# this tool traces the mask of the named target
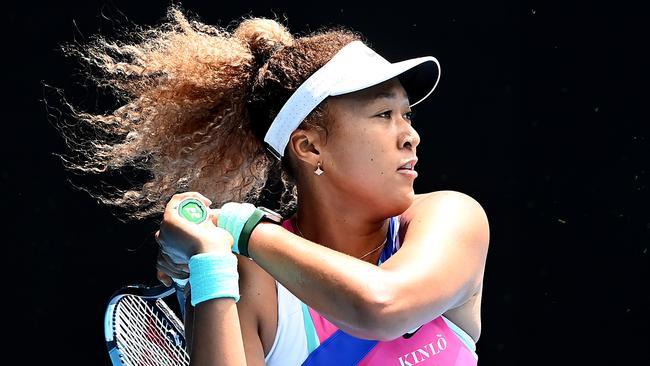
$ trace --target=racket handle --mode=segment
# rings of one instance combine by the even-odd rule
[[[194,223],[199,224],[206,220],[208,216],[208,207],[199,200],[194,198],[185,198],[178,206],[178,211],[179,215],[189,221]],[[189,280],[189,278],[183,279],[172,278],[175,283],[175,287],[182,289],[185,287]]]
[[[207,206],[197,199],[193,198],[189,198],[182,200],[178,207],[178,211],[179,215],[191,222],[199,224],[207,219],[209,210]]]
[[[189,198],[182,200],[178,207],[178,212],[180,216],[195,224],[199,224],[205,221],[208,217],[209,210],[207,206],[197,199],[193,198]],[[184,289],[188,282],[189,278],[182,279],[172,278],[176,290],[176,294],[180,307],[181,314],[184,318],[185,302],[185,296]]]

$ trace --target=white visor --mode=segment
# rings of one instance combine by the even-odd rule
[[[440,78],[440,66],[438,60],[431,56],[415,58],[395,63],[391,63],[379,55],[360,41],[355,41],[350,43],[337,52],[335,56],[300,85],[283,106],[273,121],[264,138],[268,148],[277,158],[281,160],[291,134],[314,109],[325,99],[329,96],[336,96],[361,90],[381,83],[398,76],[413,106],[419,103],[431,94],[437,85]]]

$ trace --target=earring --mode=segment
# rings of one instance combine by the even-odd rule
[[[323,174],[324,172],[321,168],[321,163],[322,162],[318,161],[316,171],[315,169],[314,174],[315,174],[319,176]]]

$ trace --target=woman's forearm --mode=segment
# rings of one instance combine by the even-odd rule
[[[236,366],[247,365],[236,304],[234,299],[224,297],[202,302],[196,305],[193,314],[193,323],[189,330],[191,331],[191,366],[199,366],[230,365]]]
[[[314,243],[291,233],[278,225],[263,223],[254,230],[249,241],[249,252],[255,261],[259,265],[294,294],[343,330],[358,337],[373,338],[382,337],[382,329],[378,329],[377,315],[390,301],[390,286],[385,286],[387,277],[381,268]]]

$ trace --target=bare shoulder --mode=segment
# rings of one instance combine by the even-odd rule
[[[275,282],[274,278],[252,260],[243,256],[238,255],[238,270],[240,278],[240,292],[248,292],[254,289],[256,290],[263,291],[268,290],[270,286],[275,288]]]
[[[490,229],[486,212],[478,201],[469,195],[456,191],[446,190],[417,195],[413,203],[400,217],[400,236],[404,246],[410,245],[428,253],[438,253],[440,258],[457,258],[456,263],[462,260],[467,271],[469,265],[468,258],[474,258],[471,283],[472,291],[467,295],[475,295],[481,287],[490,237]]]
[[[445,204],[461,204],[471,206],[484,212],[483,208],[479,202],[474,197],[462,192],[450,190],[443,190],[439,191],[435,191],[426,193],[416,194],[414,201],[409,210],[416,209],[416,210],[422,206],[433,205],[444,203]]]
[[[443,190],[426,193],[417,194],[412,204],[400,217],[400,221],[405,228],[413,221],[426,221],[431,217],[437,216],[449,219],[455,218],[462,219],[466,223],[489,233],[489,225],[486,212],[482,205],[474,198],[467,194],[458,191],[448,190]]]
[[[435,251],[436,242],[440,243],[447,241],[451,245],[444,247],[443,257],[452,262],[446,271],[448,280],[454,273],[454,263],[463,262],[463,272],[471,273],[470,278],[467,283],[471,285],[459,301],[447,310],[444,315],[466,332],[476,341],[480,337],[481,327],[481,302],[485,264],[489,242],[489,225],[486,212],[480,203],[474,198],[462,192],[447,190],[416,195],[414,202],[400,218],[400,227],[402,238],[406,237],[418,239],[426,245],[429,251]]]
[[[252,260],[242,256],[238,256],[239,287],[240,291],[240,299],[237,306],[241,322],[253,322],[250,324],[251,329],[256,329],[263,348],[264,354],[268,353],[274,341],[277,325],[277,291],[275,279]]]

